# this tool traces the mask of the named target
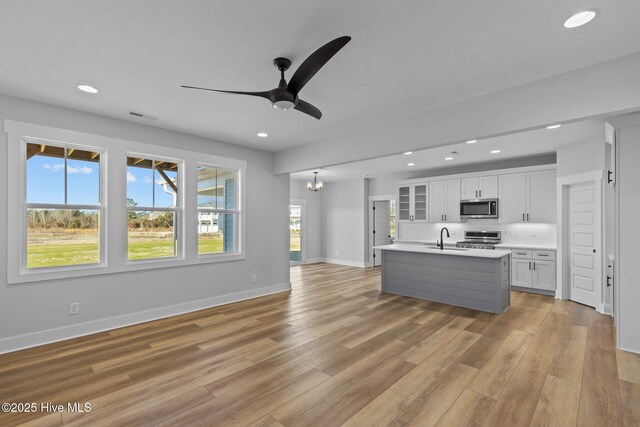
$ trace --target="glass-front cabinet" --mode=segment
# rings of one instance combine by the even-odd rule
[[[421,183],[419,184],[412,184],[402,185],[398,187],[398,205],[397,207],[398,221],[410,222],[427,220],[428,204],[427,183]]]

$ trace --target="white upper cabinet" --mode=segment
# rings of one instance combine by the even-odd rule
[[[520,222],[556,223],[556,170],[543,170],[532,172],[499,175],[499,187],[500,191],[499,202],[499,222],[511,223]]]
[[[429,222],[460,222],[459,208],[460,202],[460,190],[461,184],[460,179],[450,179],[452,180],[435,181],[431,182],[429,192],[430,192],[429,217]]]
[[[514,173],[514,174],[499,175],[499,186],[500,190],[498,210],[499,214],[499,221],[507,223],[522,222],[526,221],[526,173]]]
[[[527,212],[529,216],[529,222],[555,223],[557,214],[556,209],[556,170],[545,170],[543,171],[531,172],[527,173],[527,190],[528,196],[527,200],[528,204]]]
[[[398,187],[398,205],[397,210],[398,220],[411,222],[416,221],[427,221],[427,206],[428,202],[427,185],[426,183],[424,184],[418,184],[402,185]]]
[[[481,198],[498,198],[498,175],[492,175],[490,176],[481,176],[478,178],[479,184],[479,193]]]
[[[498,175],[489,175],[487,176],[461,178],[461,199],[466,200],[480,198],[498,198]]]

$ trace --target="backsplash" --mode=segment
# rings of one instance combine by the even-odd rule
[[[493,231],[502,231],[502,243],[509,244],[528,244],[556,246],[557,242],[557,232],[555,224],[537,223],[516,223],[508,224],[500,223],[496,220],[483,219],[479,220],[468,220],[463,223],[399,223],[399,240],[421,240],[434,241],[439,240],[441,227],[447,227],[451,235],[450,239],[445,238],[445,243],[453,243],[459,241],[464,240],[464,230]]]

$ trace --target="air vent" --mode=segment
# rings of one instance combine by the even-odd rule
[[[132,111],[129,112],[130,115],[135,117],[140,118],[151,120],[158,120],[158,117],[144,114]]]

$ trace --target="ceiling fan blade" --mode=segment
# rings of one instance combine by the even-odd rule
[[[188,86],[183,85],[180,87],[184,88],[202,90],[217,92],[221,93],[245,95],[256,96],[264,98],[269,99],[270,91],[254,92],[236,91],[232,91],[218,90],[200,87]]]
[[[309,103],[302,100],[298,100],[298,102],[294,108],[295,109],[299,111],[309,115],[319,120],[322,116],[322,112],[316,107]]]
[[[292,77],[288,84],[288,89],[295,94],[298,94],[300,91],[317,72],[342,48],[352,39],[348,36],[342,36],[324,45],[309,56],[298,68]]]

